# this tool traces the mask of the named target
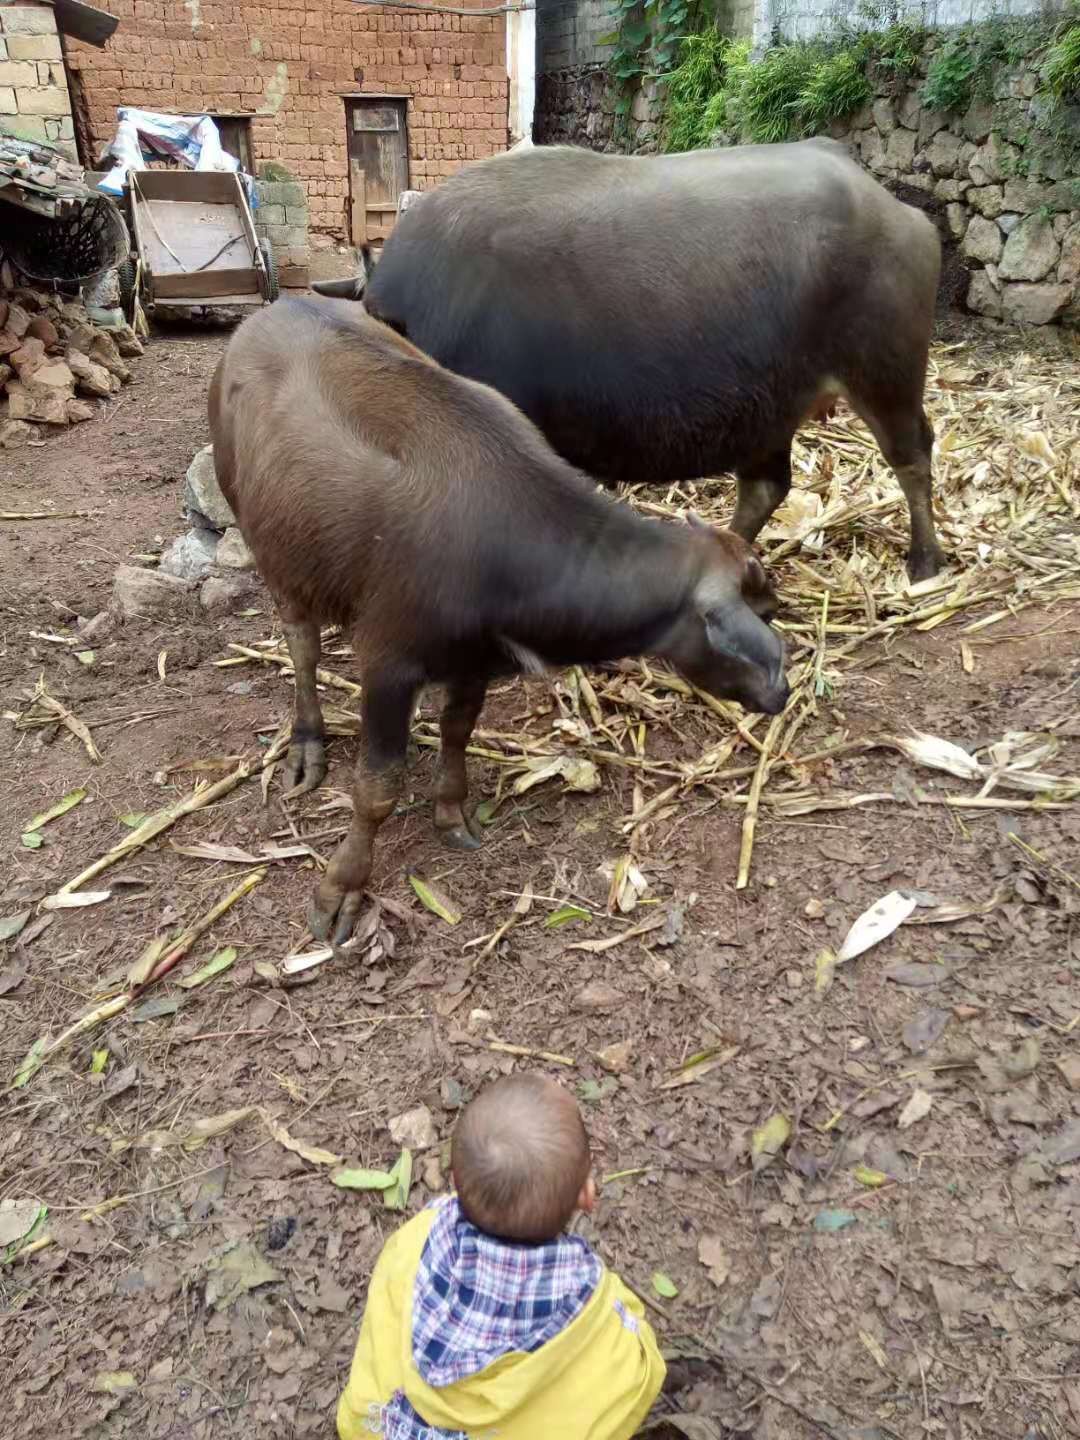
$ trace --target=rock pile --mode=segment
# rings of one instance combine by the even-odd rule
[[[214,466],[212,446],[207,445],[192,460],[185,479],[182,508],[192,527],[167,547],[156,570],[122,565],[114,580],[113,609],[124,617],[144,616],[159,617],[193,601],[196,591],[204,610],[224,611],[255,594],[254,560],[236,524],[234,515],[219,487]]]
[[[0,448],[15,448],[40,437],[38,426],[63,427],[91,419],[97,411],[91,401],[114,394],[133,377],[125,360],[142,353],[144,347],[128,325],[105,329],[92,323],[83,304],[31,287],[5,286],[0,274],[0,396]]]

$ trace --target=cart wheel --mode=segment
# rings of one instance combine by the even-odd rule
[[[130,257],[126,257],[117,267],[117,274],[120,302],[125,318],[130,321],[133,313],[136,290],[136,272]]]
[[[279,297],[280,291],[276,261],[270,243],[266,237],[262,237],[259,241],[259,247],[265,267],[265,296],[267,303],[272,303]]]

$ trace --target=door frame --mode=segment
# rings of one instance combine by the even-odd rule
[[[367,205],[364,168],[350,153],[349,139],[352,132],[352,115],[358,102],[404,102],[406,190],[411,180],[411,172],[408,142],[412,94],[404,92],[377,92],[352,91],[340,93],[344,106],[346,155],[348,169],[349,193],[346,220],[349,242],[357,247],[369,242],[369,214],[390,214],[388,207]],[[376,237],[380,242],[385,237]]]

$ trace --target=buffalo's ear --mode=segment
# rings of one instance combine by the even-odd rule
[[[686,516],[688,525],[692,528],[708,533],[712,533],[713,527],[705,520],[693,510],[689,510]]]

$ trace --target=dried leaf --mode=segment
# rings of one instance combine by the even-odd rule
[[[95,1393],[116,1395],[125,1393],[135,1388],[137,1383],[134,1374],[129,1371],[107,1371],[98,1373],[94,1378],[91,1384],[91,1390]]]
[[[752,1165],[755,1172],[765,1168],[786,1144],[791,1134],[791,1124],[785,1115],[778,1113],[772,1116],[754,1132],[751,1142]]]
[[[26,1243],[47,1215],[47,1208],[35,1199],[21,1199],[10,1198],[0,1201],[0,1252],[10,1252],[2,1257],[5,1262],[13,1258],[15,1252]]]
[[[965,641],[961,639],[960,644],[961,662],[964,673],[969,674],[974,673],[975,667],[975,655],[970,645]]]
[[[281,966],[282,972],[286,974],[295,974],[314,967],[333,958],[334,954],[333,946],[324,945],[307,952],[291,955],[286,957]]]
[[[25,832],[36,832],[51,822],[67,813],[86,799],[87,793],[86,789],[77,789],[65,795],[62,799],[49,809],[35,816],[20,828]]]
[[[347,1168],[336,1173],[330,1177],[333,1184],[341,1188],[386,1191],[397,1185],[397,1177],[390,1172],[359,1168]]]
[[[982,772],[978,761],[959,746],[946,740],[917,731],[912,737],[889,737],[891,742],[914,762],[924,767],[942,771],[962,779],[970,780],[979,778]]]
[[[713,1047],[689,1057],[672,1076],[658,1083],[656,1089],[663,1091],[678,1089],[697,1082],[716,1069],[727,1063],[739,1053],[740,1046],[723,1047]]]
[[[612,1077],[608,1077],[601,1081],[588,1080],[581,1082],[578,1086],[578,1094],[584,1102],[593,1103],[599,1103],[618,1090],[618,1082]]]
[[[660,1271],[655,1271],[652,1276],[652,1286],[656,1294],[662,1298],[673,1299],[679,1295],[679,1289],[668,1275]]]
[[[0,972],[0,997],[16,989],[25,978],[28,971],[29,959],[24,953],[19,955],[12,965]]]
[[[527,915],[532,907],[534,897],[532,884],[531,880],[526,882],[521,893],[513,906],[513,914],[520,917]],[[548,924],[552,923],[549,918]]]
[[[46,1043],[46,1037],[41,1037],[33,1045],[17,1069],[11,1083],[11,1088],[16,1089],[23,1088],[42,1065]]]
[[[548,780],[558,777],[564,778],[568,790],[583,793],[592,793],[600,788],[601,780],[596,765],[590,760],[568,755],[562,755],[552,759],[541,757],[530,758],[526,762],[527,772],[516,780],[513,786],[513,793],[519,795]]]
[[[207,1262],[206,1302],[216,1310],[225,1309],[253,1289],[281,1278],[250,1241],[240,1241]]]
[[[91,891],[63,892],[48,896],[42,902],[41,908],[46,911],[51,911],[94,906],[111,899],[111,891]]]
[[[148,1000],[131,1011],[128,1018],[134,1023],[142,1023],[176,1014],[183,1003],[185,997],[175,996],[160,996]]]
[[[887,1372],[889,1368],[886,1353],[876,1338],[861,1328],[857,1333],[860,1340],[876,1364],[883,1372]]]
[[[898,1127],[904,1129],[908,1128],[929,1114],[933,1103],[932,1095],[917,1087],[898,1117]]]
[[[914,988],[924,988],[937,985],[948,979],[951,972],[945,965],[910,962],[900,962],[885,968],[885,978],[898,985]]]
[[[894,890],[884,896],[860,916],[851,927],[837,956],[838,963],[847,962],[883,941],[916,909],[916,899]]]
[[[938,1008],[931,1008],[920,1013],[903,1027],[902,1036],[905,1046],[914,1054],[924,1053],[934,1045],[944,1032],[950,1018],[950,1011]]]
[[[208,1140],[216,1138],[228,1132],[258,1113],[255,1107],[250,1106],[183,1123],[179,1128],[168,1130],[157,1129],[145,1132],[131,1141],[121,1140],[112,1142],[114,1152],[135,1148],[156,1150],[178,1148],[191,1152],[201,1148]]]
[[[421,902],[426,908],[450,925],[457,925],[462,917],[461,912],[454,907],[448,896],[437,887],[411,873],[408,877],[410,885]]]
[[[730,1273],[731,1265],[730,1257],[724,1248],[719,1237],[715,1235],[704,1235],[698,1244],[698,1257],[700,1262],[707,1270],[711,1282],[719,1288],[725,1283]]]
[[[826,947],[819,952],[815,959],[815,990],[819,995],[826,993],[831,987],[833,983],[837,961],[837,956],[831,948]]]
[[[1022,429],[1017,436],[1017,447],[1024,453],[1032,458],[1038,459],[1048,466],[1053,467],[1057,465],[1057,458],[1045,433],[1040,430]]]
[[[187,989],[197,988],[228,969],[235,963],[237,952],[234,947],[227,947],[217,952],[208,963],[193,973],[178,980],[177,984],[182,988]]]
[[[26,910],[0,920],[0,942],[9,941],[19,936],[29,921],[32,911]]]
[[[333,1153],[294,1138],[283,1125],[268,1117],[264,1117],[269,1131],[273,1138],[285,1148],[311,1163],[321,1165],[342,1165],[342,1158]]]

